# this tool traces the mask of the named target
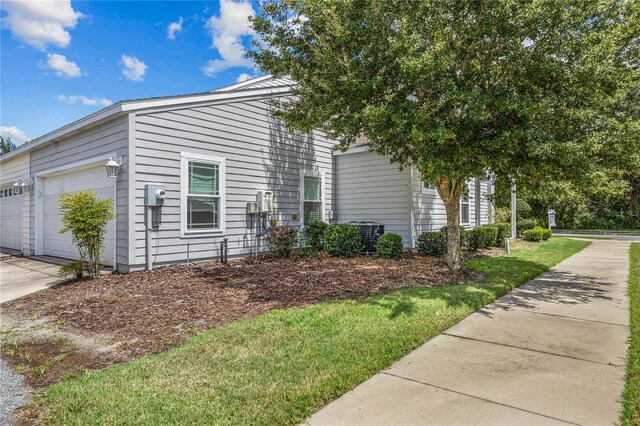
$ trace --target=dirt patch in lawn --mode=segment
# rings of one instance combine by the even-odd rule
[[[2,346],[2,356],[13,368],[16,372],[23,374],[28,384],[34,388],[42,388],[64,379],[71,379],[79,376],[87,369],[97,369],[105,367],[113,362],[108,357],[82,350],[71,342],[62,337],[56,338],[4,339]]]
[[[300,307],[324,301],[347,298],[358,298],[404,288],[446,285],[474,281],[480,278],[477,272],[467,269],[452,273],[441,259],[408,255],[399,261],[362,257],[351,259],[339,259],[321,255],[308,259],[274,259],[267,257],[238,260],[228,265],[212,262],[162,267],[150,272],[143,271],[126,274],[105,276],[99,279],[62,284],[5,304],[2,309],[9,315],[30,319],[41,318],[65,332],[89,336],[110,336],[120,361],[162,351],[181,342],[199,331],[240,319],[250,318],[274,309],[286,309]],[[481,252],[473,256],[497,255],[494,251]]]

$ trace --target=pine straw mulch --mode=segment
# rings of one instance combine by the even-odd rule
[[[160,352],[185,340],[199,331],[240,319],[250,318],[274,309],[285,309],[301,307],[329,300],[364,297],[398,289],[447,285],[472,282],[482,277],[476,272],[467,268],[453,274],[441,259],[408,255],[397,261],[363,257],[340,259],[320,255],[309,259],[275,259],[268,257],[238,260],[226,265],[215,262],[165,266],[154,270],[104,276],[97,280],[86,280],[62,284],[4,304],[2,308],[6,313],[23,318],[45,318],[65,329],[79,334],[108,336],[116,343],[122,360],[134,358],[150,353]],[[500,252],[492,250],[473,254],[475,256],[493,256]]]

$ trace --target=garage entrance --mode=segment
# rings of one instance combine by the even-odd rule
[[[22,250],[23,199],[23,188],[19,187],[9,187],[11,188],[0,189],[0,247],[23,251]]]
[[[62,194],[88,190],[95,192],[100,199],[115,198],[114,189],[114,180],[107,177],[104,166],[102,165],[78,170],[61,172],[54,175],[49,175],[41,178],[41,190],[42,218],[41,227],[36,226],[36,232],[41,232],[42,250],[39,254],[68,259],[77,259],[79,255],[73,243],[71,233],[60,234],[62,214],[59,209],[59,199]],[[105,248],[103,261],[107,264],[112,266],[115,253],[115,220],[111,220],[107,227],[104,244]]]

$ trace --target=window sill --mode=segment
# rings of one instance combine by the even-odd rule
[[[211,230],[197,230],[185,231],[181,232],[181,238],[188,238],[209,237],[219,237],[225,235],[225,229]]]

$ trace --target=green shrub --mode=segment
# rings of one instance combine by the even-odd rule
[[[316,220],[311,222],[305,227],[304,232],[304,239],[306,246],[312,249],[317,250],[322,249],[323,243],[323,236],[329,226],[328,224],[320,220]]]
[[[468,244],[468,232],[463,226],[459,226],[460,244],[461,248],[467,246]],[[448,228],[447,226],[443,226],[440,230],[444,235],[446,240],[447,238],[447,232]]]
[[[401,236],[397,234],[393,233],[385,233],[379,237],[376,243],[376,256],[380,258],[393,259],[399,259],[402,257],[404,248],[403,240]]]
[[[362,242],[362,237],[358,226],[350,224],[336,224],[328,227],[323,236],[323,248],[329,255],[339,257],[354,257],[365,248]]]
[[[504,244],[504,239],[510,237],[511,232],[511,228],[510,223],[504,222],[497,222],[492,225],[498,229],[498,233],[495,244],[496,247],[502,247]]]
[[[104,250],[104,238],[109,221],[115,218],[113,203],[113,199],[98,199],[94,191],[80,191],[79,192],[63,194],[59,200],[59,207],[62,214],[60,233],[71,232],[73,243],[78,250],[83,267],[91,278],[98,278],[100,274],[101,262],[101,256]],[[75,264],[74,268],[79,267]]]
[[[485,248],[494,246],[496,242],[497,238],[499,232],[497,227],[492,225],[482,225],[484,226],[477,227],[467,232],[469,236],[468,241],[469,239],[468,245],[471,250],[476,250],[480,248]]]
[[[265,239],[271,250],[274,257],[283,258],[291,257],[290,256],[297,242],[297,232],[292,228],[285,226],[272,226],[267,230]]]
[[[528,241],[541,241],[549,239],[553,233],[550,229],[539,227],[535,227],[535,228],[523,231],[523,238]]]
[[[417,250],[419,254],[426,256],[441,256],[445,254],[447,249],[447,243],[446,236],[443,232],[436,231],[424,232],[419,236],[417,243]]]
[[[308,259],[313,258],[315,254],[315,250],[309,247],[298,247],[294,252],[293,254],[295,258],[302,259]]]
[[[516,222],[517,235],[519,236],[522,235],[523,231],[535,228],[538,224],[537,220],[535,219],[521,219]]]
[[[61,266],[58,272],[58,276],[65,278],[71,275],[76,280],[80,280],[83,276],[83,272],[88,268],[85,262],[81,260],[73,260],[75,261],[68,262]]]

